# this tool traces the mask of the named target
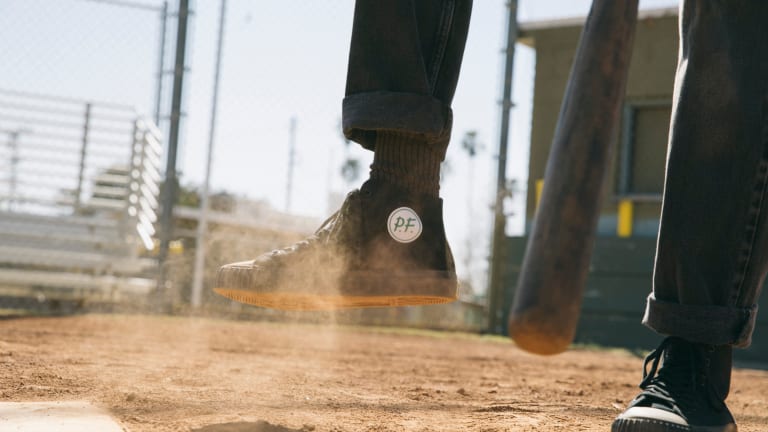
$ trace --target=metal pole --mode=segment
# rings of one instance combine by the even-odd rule
[[[468,220],[472,222],[474,213],[473,199],[474,195],[474,173],[475,157],[478,151],[479,145],[477,142],[477,134],[476,130],[466,131],[462,142],[462,146],[467,152],[469,165],[467,179],[467,202]],[[473,234],[470,230],[466,237],[466,244],[465,267],[470,274],[473,260],[472,246],[473,244]]]
[[[500,137],[499,141],[496,194],[494,209],[494,224],[492,242],[490,277],[488,289],[488,331],[492,333],[501,333],[504,327],[501,322],[503,297],[502,272],[506,259],[506,236],[505,232],[506,218],[503,208],[504,199],[507,194],[506,176],[507,152],[510,123],[510,112],[513,105],[511,98],[512,91],[515,45],[518,35],[517,14],[518,0],[511,0],[507,2],[508,11],[507,34],[507,42],[505,52],[504,82],[501,107]]]
[[[205,178],[203,184],[201,195],[200,212],[197,228],[195,257],[191,298],[191,305],[196,308],[201,305],[203,283],[205,267],[206,239],[208,216],[210,175],[211,175],[216,122],[223,43],[227,0],[221,0],[221,4],[217,45],[211,110]]]
[[[185,69],[185,61],[187,30],[187,24],[189,12],[189,0],[179,0],[177,33],[171,108],[166,170],[162,204],[162,210],[160,222],[160,247],[158,256],[160,267],[159,285],[161,290],[165,289],[167,273],[165,268],[173,227],[173,207],[176,200],[178,177],[177,179],[176,163],[182,112],[182,88]]]
[[[91,103],[86,103],[85,110],[82,139],[80,157],[78,177],[77,188],[76,186],[74,208],[76,212],[80,210],[81,204],[81,200],[82,188],[84,180],[87,148],[90,125],[91,109]]]
[[[155,106],[155,113],[154,120],[156,126],[159,126],[161,118],[161,110],[163,85],[165,56],[165,50],[167,26],[168,5],[167,1],[164,1],[160,13],[160,31],[159,54],[157,77],[156,97]]]
[[[286,212],[290,214],[291,208],[292,189],[293,177],[293,171],[295,163],[295,141],[296,125],[297,121],[295,116],[290,118],[290,131],[289,146],[288,169],[286,189]]]

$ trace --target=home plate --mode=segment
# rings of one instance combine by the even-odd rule
[[[124,432],[122,428],[103,410],[96,407],[85,401],[56,401],[52,402],[0,402],[0,430],[10,432],[80,432],[87,431],[110,432]]]

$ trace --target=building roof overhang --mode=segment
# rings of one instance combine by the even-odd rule
[[[580,16],[578,17],[571,17],[548,20],[542,20],[523,22],[519,23],[518,28],[518,42],[533,47],[534,32],[550,29],[572,27],[579,27],[583,26],[586,20],[586,16]],[[638,11],[638,20],[643,20],[670,17],[677,17],[679,12],[678,7],[667,7],[665,8],[646,9]]]

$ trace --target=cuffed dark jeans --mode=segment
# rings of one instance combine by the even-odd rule
[[[345,97],[343,102],[342,121],[345,136],[368,149],[374,150],[377,131],[396,131],[418,134],[444,154],[450,137],[452,118],[451,104],[456,88],[467,35],[472,4],[472,0],[356,0]]]
[[[766,191],[768,184],[768,2],[744,0],[686,0],[681,9],[681,38],[679,64],[676,79],[665,187],[652,293],[648,300],[644,324],[660,333],[677,336],[695,342],[719,345],[729,344],[742,347],[750,345],[757,309],[757,300],[768,269],[768,205]]]

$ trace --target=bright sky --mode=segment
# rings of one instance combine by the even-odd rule
[[[285,208],[288,164],[289,125],[291,117],[297,117],[296,156],[292,194],[292,212],[323,218],[330,212],[328,195],[341,194],[359,184],[345,185],[339,173],[346,152],[362,159],[366,168],[372,157],[354,146],[344,147],[339,128],[354,0],[229,0],[227,17],[220,100],[211,185],[214,191],[224,190],[255,199],[265,199],[278,208]],[[150,115],[153,111],[159,21],[156,13],[83,0],[0,0],[0,55],[4,59],[0,74],[0,88],[124,103],[137,106]],[[462,275],[470,276],[480,290],[484,290],[487,252],[491,229],[490,209],[495,185],[495,152],[498,145],[499,107],[507,13],[504,0],[475,0],[472,19],[461,77],[455,98],[453,144],[447,153],[451,171],[446,174],[441,193],[444,198],[448,234]],[[203,179],[210,114],[219,0],[196,0],[188,62],[191,68],[185,83],[185,102],[188,113],[178,164],[184,184],[199,185]],[[535,53],[518,45],[515,61],[512,125],[507,175],[525,186]],[[588,0],[520,0],[519,18],[520,22],[586,15],[590,4]],[[474,129],[485,149],[471,162],[460,146],[461,136]],[[640,8],[674,7],[676,0],[644,0]],[[522,233],[524,221],[520,216],[511,218],[509,233]],[[521,189],[515,208],[522,215],[525,191]],[[160,0],[138,0],[145,4],[160,4]],[[470,255],[472,264],[464,264]]]

